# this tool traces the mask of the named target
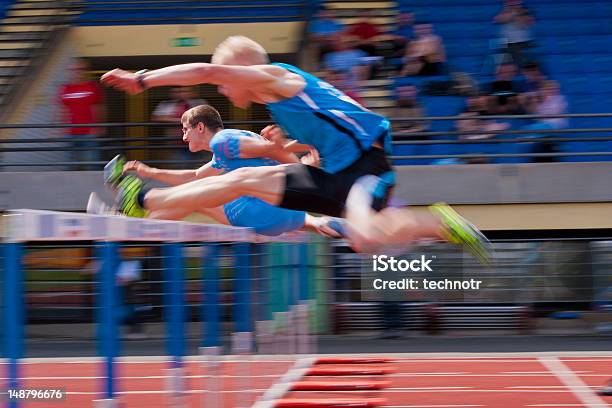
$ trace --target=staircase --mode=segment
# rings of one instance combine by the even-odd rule
[[[370,13],[373,22],[379,25],[382,32],[392,32],[396,27],[398,11],[398,6],[396,1],[340,0],[329,0],[322,4],[333,12],[335,19],[348,27],[360,21],[363,17],[365,13]],[[359,85],[359,93],[365,104],[368,108],[383,114],[390,108],[394,106],[393,95],[390,89],[392,82],[390,79],[386,79],[390,73],[385,66],[378,74],[378,78],[361,82]]]
[[[25,77],[36,72],[37,67],[42,65],[49,50],[59,38],[63,28],[67,27],[72,15],[76,13],[75,7],[71,1],[43,0],[19,0],[8,7],[0,26],[0,112],[5,113],[6,109],[15,96],[22,91],[29,81],[24,81]]]

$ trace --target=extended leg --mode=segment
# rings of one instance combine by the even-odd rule
[[[197,180],[174,187],[153,189],[145,193],[143,202],[145,210],[141,208],[138,197],[142,189],[142,181],[135,177],[129,175],[119,182],[118,187],[119,192],[117,197],[120,210],[127,215],[143,216],[144,210],[154,214],[162,210],[174,210],[180,208],[187,214],[199,211],[206,208],[218,207],[241,196],[249,196],[259,198],[266,202],[275,205],[281,201],[285,186],[285,177],[284,166],[268,166],[252,168],[242,168],[223,175]]]
[[[486,264],[490,263],[490,243],[475,227],[446,205],[442,204],[437,204],[430,207],[430,212],[425,214],[418,214],[408,209],[386,208],[376,214],[370,207],[372,194],[380,180],[377,176],[364,176],[358,180],[351,189],[346,204],[346,212],[348,236],[353,247],[359,251],[372,251],[381,246],[397,244],[407,244],[424,239],[441,238],[453,243],[461,245],[480,261]]]
[[[442,239],[441,234],[443,227],[441,220],[430,213],[422,214],[406,209],[388,207],[379,212],[375,212],[371,207],[372,193],[380,179],[375,176],[366,176],[361,178],[354,184],[347,199],[346,210],[347,228],[350,241],[356,251],[372,251],[382,246],[397,244],[407,244],[422,239]]]

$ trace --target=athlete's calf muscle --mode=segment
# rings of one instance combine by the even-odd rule
[[[150,211],[156,211],[169,208],[182,208],[186,210],[196,211],[200,209],[220,206],[241,196],[252,196],[274,205],[278,204],[281,200],[284,187],[284,172],[282,166],[266,166],[253,168],[240,168],[224,175],[209,177],[205,179],[195,180],[185,184],[173,187],[161,189],[154,189],[148,192],[145,197],[145,208]]]

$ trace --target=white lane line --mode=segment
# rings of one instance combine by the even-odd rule
[[[20,360],[20,364],[84,364],[101,363],[105,360],[99,357],[83,358],[57,357],[49,358],[26,358]],[[149,356],[145,357],[117,357],[114,362],[121,364],[125,363],[136,364],[170,363],[172,360],[165,356]],[[295,362],[295,359],[290,359],[285,356],[279,356],[275,360],[274,356],[260,356],[254,355],[252,360],[262,363],[279,363],[290,364]],[[243,361],[231,355],[221,356],[221,361],[229,363],[241,362]],[[188,356],[183,359],[186,362],[200,363],[203,361],[202,357],[196,356]],[[6,361],[0,361],[0,364],[6,364]]]
[[[406,387],[402,388],[398,387],[390,388],[385,388],[383,392],[392,391],[412,391],[421,390],[425,391],[430,390],[446,390],[450,391],[459,390],[470,390],[474,387],[464,386],[457,386],[441,387],[437,387]],[[373,390],[368,390],[371,391]]]
[[[453,389],[403,389],[385,389],[384,393],[427,393],[432,392],[465,393],[499,393],[506,392],[520,393],[524,392],[531,393],[537,392],[542,393],[553,393],[572,392],[568,390],[513,390],[503,389],[499,390]],[[118,394],[125,395],[158,394],[169,394],[173,392],[168,390],[133,390],[129,391],[119,391]],[[255,392],[262,393],[269,389],[248,389],[246,390],[223,390],[217,392],[224,393],[251,393]],[[67,391],[66,395],[95,395],[100,394],[100,391]],[[198,394],[207,393],[210,391],[197,389],[198,390],[185,390],[184,392],[190,394]],[[360,390],[359,394],[380,394],[381,390]],[[339,395],[344,394],[350,394],[356,392],[351,390],[345,390],[333,392]],[[298,394],[320,393],[320,391],[299,391]],[[576,406],[583,406],[583,404],[579,404]],[[0,392],[1,395],[7,392]],[[602,406],[596,404],[595,407]],[[604,403],[603,406],[609,406]]]
[[[385,408],[454,408],[475,407],[482,407],[485,405],[475,405],[471,404],[469,405],[396,405],[390,406],[392,405],[386,405]]]
[[[316,362],[316,358],[302,358],[304,359],[297,360],[293,366],[275,383],[271,387],[267,389],[263,395],[258,398],[256,402],[252,406],[252,408],[272,408],[276,405],[276,401],[280,399],[290,391],[293,384],[306,376],[308,371]]]
[[[421,375],[424,377],[437,377],[435,376],[450,377],[550,377],[552,373],[548,372],[549,373],[535,374],[463,374],[459,375],[441,374],[437,374]],[[612,377],[612,374],[584,374],[585,377]],[[419,375],[414,375],[399,373],[391,374],[387,376],[396,377],[410,377],[417,376]]]
[[[384,393],[429,393],[433,392],[442,393],[570,393],[573,391],[566,389],[543,390],[523,389],[471,389],[453,389],[449,388],[433,389],[425,389],[397,388],[383,389]],[[381,390],[359,390],[358,393],[369,394],[367,393],[376,394],[380,394]],[[334,394],[356,393],[354,390],[334,391]],[[301,394],[320,393],[320,391],[293,391]]]
[[[586,385],[572,370],[556,357],[542,357],[538,360],[561,381],[583,404],[590,408],[603,406],[607,406],[606,402],[604,401],[591,391]]]
[[[387,377],[402,378],[409,378],[422,376],[425,377],[502,377],[506,378],[523,377],[539,377],[550,376],[552,373],[544,374],[535,374],[531,375],[525,374],[454,374],[411,374],[395,373],[393,374],[388,374]],[[27,377],[21,377],[20,380],[97,380],[106,378],[99,376],[31,376]],[[283,374],[263,374],[255,376],[221,375],[217,378],[280,378]],[[170,377],[166,375],[151,376],[128,376],[118,377],[119,380],[132,379],[136,380],[143,379],[165,379]],[[611,378],[612,374],[586,374],[585,377],[600,377]],[[183,377],[195,379],[208,378],[208,375],[187,375]],[[342,376],[346,378],[363,378],[363,375],[353,375],[351,376]],[[0,381],[5,381],[10,378],[0,377]]]
[[[514,371],[512,372],[501,372],[501,374],[543,374],[550,375],[550,371],[522,371],[524,372],[518,371]],[[590,373],[593,371],[574,371],[575,374],[585,374]]]
[[[137,391],[119,391],[115,394],[122,395],[135,395],[158,394],[171,394],[175,392],[171,390],[145,390],[141,391],[135,390]],[[247,390],[235,390],[215,391],[221,393],[256,393],[263,393],[266,389],[249,389]],[[64,394],[69,395],[100,395],[100,391],[68,391]],[[210,392],[205,390],[185,390],[181,393],[190,394],[205,394]],[[0,395],[6,395],[6,392],[0,392]]]
[[[97,376],[76,376],[54,377],[36,376],[34,377],[21,377],[20,380],[95,380],[104,379],[107,377]],[[282,374],[269,374],[265,375],[220,375],[216,378],[278,378],[282,377]],[[127,376],[115,377],[120,380],[165,379],[173,377],[168,375],[155,375],[153,376]],[[196,379],[207,378],[210,376],[204,375],[184,375],[183,378],[191,378]],[[10,379],[8,378],[0,378],[0,381],[5,381]]]
[[[557,385],[551,386],[547,386],[541,385],[543,386],[509,386],[504,388],[513,389],[566,389],[567,387],[563,385],[555,386]],[[588,386],[584,386],[589,389],[592,388],[598,388],[598,386]]]
[[[570,404],[558,403],[556,404],[536,404],[526,405],[529,407],[584,407],[584,404]],[[600,405],[598,404],[593,406],[598,407],[609,407],[609,405],[608,404]]]

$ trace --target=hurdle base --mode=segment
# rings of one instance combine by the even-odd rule
[[[101,399],[99,400],[94,400],[93,403],[93,407],[96,408],[120,408],[121,406],[120,402],[116,399]]]
[[[232,344],[231,346],[232,354],[238,355],[242,354],[249,355],[253,353],[253,332],[236,332],[232,334]]]
[[[263,321],[259,321],[255,322],[255,337],[256,349],[258,354],[272,354],[277,351],[273,348],[274,336],[274,322],[271,320],[267,320]]]
[[[199,347],[200,354],[203,359],[203,364],[205,372],[205,382],[204,389],[208,397],[206,399],[206,408],[219,408],[221,400],[220,396],[221,386],[221,378],[219,377],[221,362],[221,357],[222,351],[220,346]]]
[[[187,404],[185,391],[184,376],[184,371],[182,367],[174,367],[166,369],[167,378],[166,379],[166,389],[168,393],[168,407],[177,408],[186,408]]]

